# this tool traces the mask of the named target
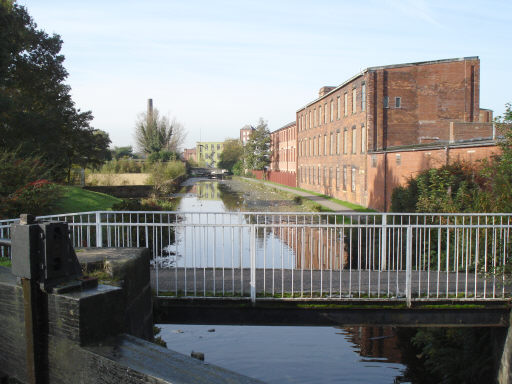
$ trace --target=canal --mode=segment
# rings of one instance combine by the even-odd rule
[[[205,353],[205,361],[270,383],[416,383],[420,384],[441,383],[493,383],[500,355],[503,331],[489,328],[436,328],[356,327],[235,326],[213,325],[161,324],[161,337],[170,349],[189,355],[192,351]],[[314,207],[290,195],[252,183],[236,180],[215,181],[202,179],[189,179],[181,192],[175,196],[179,201],[178,212],[227,212],[246,211],[301,212],[310,211]],[[293,250],[278,237],[270,233],[264,246],[282,248],[289,257],[283,257],[283,267],[294,267]],[[208,259],[208,255],[223,253],[221,248],[212,251],[224,240],[217,237],[205,242],[210,249],[194,249],[198,254],[207,255],[203,263],[210,265],[213,261]],[[186,239],[187,234],[176,232],[176,248]],[[179,266],[186,266],[187,262],[177,258],[174,262]],[[245,265],[246,261],[240,259],[239,264]],[[234,262],[227,259],[221,262],[230,263]]]

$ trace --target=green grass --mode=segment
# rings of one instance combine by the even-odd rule
[[[122,201],[121,199],[105,194],[86,190],[78,187],[66,186],[62,186],[62,195],[54,208],[50,214],[69,213],[103,210],[108,210],[115,204]]]
[[[11,267],[11,260],[9,258],[5,257],[0,257],[0,266],[7,267]]]

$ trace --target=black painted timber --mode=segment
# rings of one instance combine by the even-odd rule
[[[439,326],[448,327],[505,327],[509,326],[510,306],[508,301],[497,301],[487,304],[479,302],[462,304],[458,302],[446,301],[439,301],[435,303],[415,303],[412,308],[407,308],[402,301],[373,302],[369,301],[299,301],[274,299],[270,300],[260,300],[253,304],[247,299],[216,299],[158,297],[154,299],[154,318],[156,323],[182,324],[270,325],[339,326],[367,325],[375,326],[432,327]]]

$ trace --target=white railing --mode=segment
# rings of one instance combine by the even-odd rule
[[[152,283],[158,295],[182,297],[250,297],[253,301],[259,298],[324,299],[404,299],[410,304],[412,300],[463,299],[479,300],[508,299],[511,292],[510,269],[510,234],[512,214],[428,214],[354,213],[342,215],[328,213],[210,212],[123,212],[99,211],[39,217],[40,220],[60,220],[69,222],[74,247],[148,247],[152,256]],[[0,225],[0,237],[10,237],[9,226],[14,221],[2,221]]]

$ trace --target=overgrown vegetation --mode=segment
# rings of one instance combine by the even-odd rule
[[[161,194],[166,194],[171,192],[172,186],[172,181],[186,174],[186,167],[184,163],[180,161],[173,161],[165,163],[159,162],[153,164],[149,181],[149,184],[152,184],[157,192]]]

